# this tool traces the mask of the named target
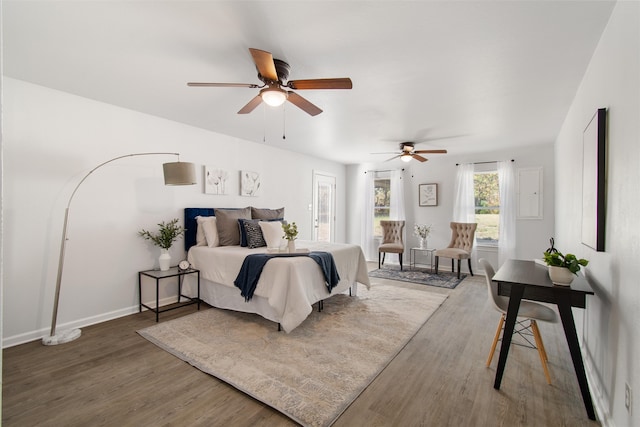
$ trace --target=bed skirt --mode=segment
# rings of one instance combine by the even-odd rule
[[[214,307],[242,312],[258,314],[264,318],[277,323],[282,323],[281,315],[269,304],[268,298],[256,295],[247,303],[240,293],[240,289],[213,282],[206,279],[200,278],[200,294],[201,300]],[[189,296],[195,297],[197,294],[197,279],[195,275],[185,275],[183,285],[183,294]],[[333,295],[351,290],[351,296],[357,296],[357,282],[354,282],[350,287],[348,283],[344,282],[338,285],[327,298],[329,298]],[[289,330],[285,329],[289,333],[293,328]],[[311,302],[313,304],[320,300]]]

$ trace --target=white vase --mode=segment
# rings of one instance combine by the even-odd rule
[[[427,246],[427,242],[426,238],[420,238],[419,243],[419,248],[421,249],[425,249]]]
[[[288,252],[289,253],[296,253],[295,240],[288,240],[287,246]]]
[[[171,261],[171,257],[167,249],[162,248],[161,250],[161,254],[159,257],[159,263],[160,269],[161,271],[165,271],[169,270]]]
[[[549,266],[549,276],[551,280],[554,284],[565,286],[569,286],[575,277],[575,276],[568,268],[564,267],[553,266]]]

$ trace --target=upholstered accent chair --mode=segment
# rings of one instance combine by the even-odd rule
[[[451,258],[451,271],[454,272],[454,260],[458,260],[458,272],[457,277],[460,278],[461,260],[467,258],[470,274],[473,275],[471,264],[471,255],[477,223],[467,223],[451,222],[449,227],[453,230],[451,240],[447,248],[441,249],[435,251],[435,274],[438,274],[439,257]]]
[[[547,365],[548,359],[542,338],[536,320],[557,323],[557,316],[554,310],[544,305],[535,302],[522,300],[520,304],[516,326],[513,333],[520,335],[524,341],[524,346],[537,349],[542,365],[547,382],[551,385],[551,379]],[[490,351],[486,364],[489,367],[496,349],[504,324],[509,303],[509,298],[504,296],[498,295],[498,285],[491,280],[495,274],[492,265],[484,258],[478,260],[478,264],[482,267],[484,271],[490,300],[493,304],[494,308],[502,314],[500,318],[493,342]],[[531,335],[534,338],[535,344],[530,342]]]
[[[399,257],[400,269],[401,271],[403,268],[403,255],[404,251],[403,234],[403,230],[405,226],[405,220],[381,220],[380,222],[383,232],[382,242],[378,248],[379,256],[379,270],[384,263],[386,253],[397,253]]]

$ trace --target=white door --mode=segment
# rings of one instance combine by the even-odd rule
[[[336,178],[328,174],[314,171],[313,180],[313,231],[313,239],[317,241],[328,242],[333,242],[335,235],[335,200]]]

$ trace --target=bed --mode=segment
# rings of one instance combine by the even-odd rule
[[[317,251],[328,252],[332,254],[340,279],[336,286],[329,292],[323,271],[315,261],[308,256],[278,256],[276,249],[263,246],[254,248],[226,244],[221,246],[197,245],[197,235],[198,224],[196,217],[214,217],[216,211],[220,212],[218,222],[221,222],[223,209],[203,208],[185,208],[185,247],[188,253],[187,257],[192,266],[200,270],[201,299],[214,307],[257,314],[280,325],[285,332],[290,332],[302,323],[313,310],[313,304],[320,302],[333,295],[349,291],[353,296],[357,295],[357,284],[360,283],[368,289],[370,285],[365,258],[359,245],[330,243],[296,240],[297,248],[301,251]],[[264,266],[253,295],[249,302],[242,297],[234,282],[247,255],[269,253],[275,255]],[[186,295],[195,295],[196,278],[190,275],[185,277],[184,290]],[[272,222],[279,218],[270,218]]]

